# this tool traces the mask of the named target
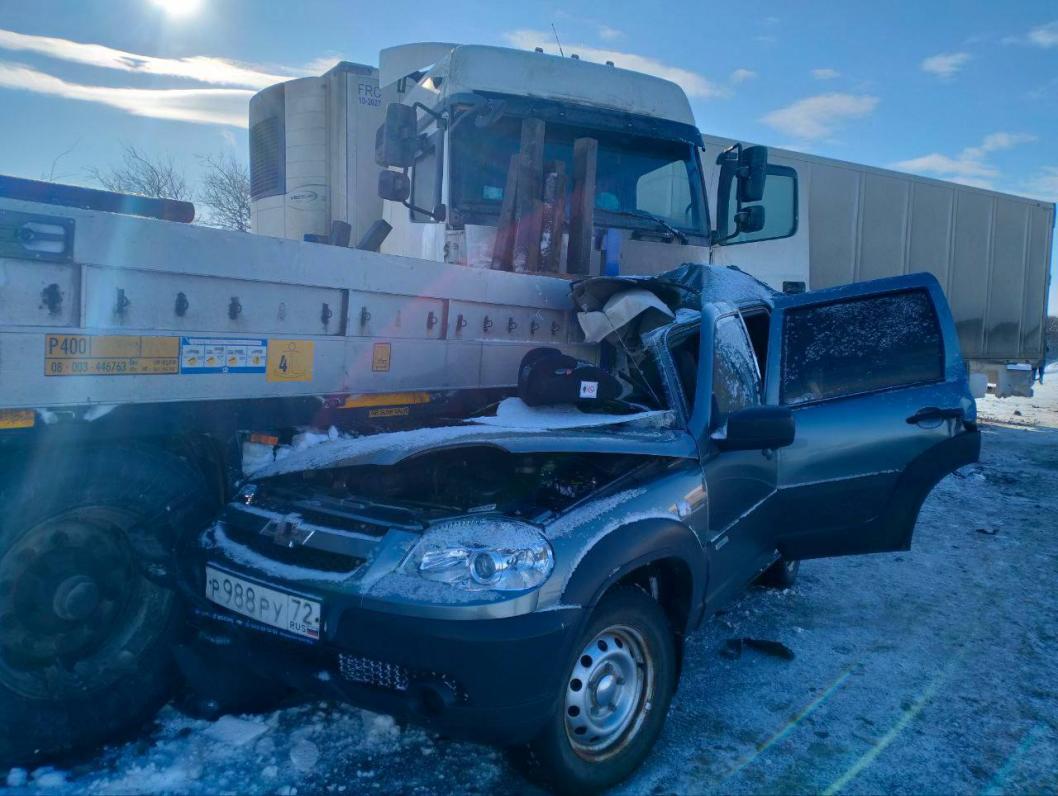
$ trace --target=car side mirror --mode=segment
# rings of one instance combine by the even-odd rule
[[[740,203],[760,202],[763,198],[768,163],[767,148],[763,146],[751,146],[742,148],[739,157],[737,176],[738,180],[738,199]]]
[[[387,108],[385,122],[376,131],[375,158],[377,165],[385,167],[408,168],[414,165],[418,138],[418,124],[416,107],[399,103],[391,103]]]
[[[723,451],[776,449],[786,447],[793,443],[795,436],[795,422],[790,407],[758,406],[739,410],[728,415],[725,427],[712,435],[712,441]]]
[[[734,219],[736,227],[736,234],[760,232],[765,226],[765,206],[758,204],[744,207],[737,211],[734,215]]]
[[[385,200],[403,203],[409,199],[411,188],[411,181],[407,174],[385,169],[379,173],[378,184],[378,196]]]

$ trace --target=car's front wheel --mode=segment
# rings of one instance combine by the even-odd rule
[[[607,595],[598,606],[574,650],[562,688],[561,710],[529,748],[532,772],[556,790],[564,792],[596,792],[614,785],[629,776],[648,755],[662,728],[676,683],[676,653],[672,631],[666,616],[656,601],[636,587],[620,588]]]

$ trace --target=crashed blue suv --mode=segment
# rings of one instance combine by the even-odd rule
[[[753,582],[792,585],[802,559],[909,549],[920,505],[938,480],[980,455],[975,409],[951,314],[937,280],[924,273],[793,295],[778,295],[739,271],[687,265],[660,278],[590,278],[572,289],[589,340],[598,340],[622,393],[620,412],[529,405],[508,397],[492,413],[452,425],[336,439],[288,455],[255,474],[186,556],[185,587],[205,636],[233,679],[267,677],[461,736],[523,750],[531,770],[562,791],[596,791],[622,780],[642,762],[658,736],[678,680],[684,637]]]

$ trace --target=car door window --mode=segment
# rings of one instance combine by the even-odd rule
[[[932,383],[944,380],[944,351],[940,327],[933,305],[925,290],[917,290],[871,296],[787,310],[783,331],[781,402],[794,405],[911,385]]]
[[[713,366],[713,426],[717,427],[723,424],[731,412],[761,404],[760,376],[756,358],[742,320],[737,315],[719,318],[716,324]]]
[[[671,354],[682,389],[688,414],[693,411],[696,393],[699,353],[699,343],[700,337],[699,330],[695,329],[692,333],[670,346]]]

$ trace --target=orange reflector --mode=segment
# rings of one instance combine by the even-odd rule
[[[431,399],[431,394],[427,392],[406,392],[402,393],[388,393],[347,396],[341,408],[353,408],[399,406],[428,403]]]
[[[36,414],[33,410],[0,410],[0,429],[8,429],[29,428],[34,426]]]
[[[250,442],[274,446],[279,444],[279,440],[277,436],[260,433],[251,433],[249,440]]]

